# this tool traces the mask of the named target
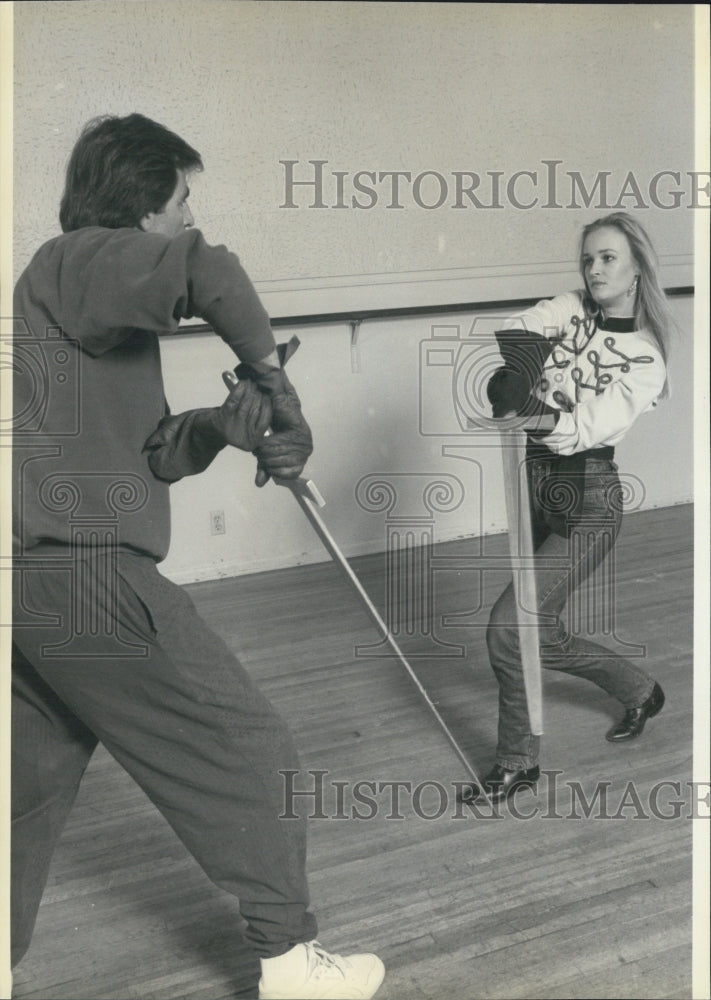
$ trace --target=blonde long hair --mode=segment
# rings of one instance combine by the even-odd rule
[[[625,236],[639,271],[634,314],[637,327],[646,329],[653,335],[666,365],[669,356],[671,335],[679,329],[671,312],[667,298],[659,282],[657,257],[649,236],[641,225],[630,214],[623,212],[615,212],[590,223],[583,228],[580,239],[578,259],[585,286],[584,307],[592,315],[599,313],[599,307],[592,298],[585,277],[583,254],[584,243],[589,234],[603,227],[615,228]]]

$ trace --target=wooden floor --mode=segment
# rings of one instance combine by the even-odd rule
[[[615,641],[647,645],[643,663],[667,691],[667,706],[639,741],[615,747],[603,737],[620,708],[594,686],[547,673],[543,768],[562,773],[542,779],[537,795],[523,795],[516,817],[504,807],[498,815],[457,811],[453,783],[468,777],[399,662],[387,657],[356,655],[355,649],[378,641],[369,621],[331,562],[188,587],[202,614],[243,659],[270,698],[291,721],[305,768],[326,771],[324,817],[310,822],[309,872],[322,943],[332,951],[375,950],[388,967],[380,1000],[451,1000],[455,998],[683,998],[691,996],[691,845],[690,800],[692,717],[692,508],[684,506],[627,515],[617,550]],[[142,793],[102,749],[92,762],[53,865],[31,950],[14,974],[16,998],[178,1000],[256,996],[257,965],[241,937],[236,902],[211,884]],[[463,645],[466,656],[432,657],[434,645],[422,626],[404,645],[418,674],[479,772],[491,765],[496,735],[496,685],[487,662],[482,624],[505,576],[491,571],[480,589],[475,558],[455,572],[452,558],[476,551],[470,540],[436,549],[434,641]],[[352,561],[374,601],[384,607],[384,559],[373,556]],[[505,535],[485,539],[486,555],[506,552]],[[580,793],[592,804],[596,787],[600,796],[586,819]],[[393,802],[392,781],[407,782]],[[360,803],[352,797],[358,780],[363,794]]]

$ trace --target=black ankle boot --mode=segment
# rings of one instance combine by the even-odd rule
[[[627,710],[622,720],[607,732],[606,739],[611,742],[616,742],[633,739],[641,734],[648,719],[653,717],[660,712],[665,702],[665,696],[659,684],[655,682],[652,693],[641,706]]]
[[[486,796],[493,805],[504,801],[518,789],[522,787],[527,787],[534,792],[540,775],[539,765],[528,769],[510,770],[496,764],[482,782],[483,788],[474,783],[464,788],[458,796],[458,800],[464,803],[472,802],[476,800],[484,801]]]

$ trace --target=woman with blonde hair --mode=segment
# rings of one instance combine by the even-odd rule
[[[615,743],[639,737],[647,721],[661,711],[665,699],[661,686],[638,664],[565,628],[560,615],[571,594],[598,566],[614,546],[622,518],[622,494],[613,451],[639,416],[669,394],[667,375],[669,335],[675,325],[658,278],[655,253],[647,233],[631,215],[620,211],[594,221],[582,229],[579,258],[584,288],[545,300],[506,322],[496,336],[505,364],[492,375],[487,387],[495,418],[514,414],[546,418],[529,435],[526,459],[532,519],[542,666],[594,682],[622,704],[625,715],[605,735]],[[521,786],[535,787],[539,774],[540,738],[531,733],[521,664],[513,587],[510,583],[493,607],[486,635],[490,661],[499,685],[499,726],[495,765],[483,781],[485,794],[494,802],[504,800]],[[473,800],[483,792],[473,784],[462,797]]]

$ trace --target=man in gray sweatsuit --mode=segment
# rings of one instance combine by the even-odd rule
[[[311,434],[272,334],[269,319],[238,259],[223,247],[208,246],[188,210],[188,173],[203,167],[198,152],[163,126],[136,114],[93,120],[84,130],[70,159],[60,215],[63,234],[42,246],[18,281],[15,293],[14,463],[13,750],[12,901],[13,963],[28,949],[53,851],[94,748],[99,740],[145,791],[214,883],[238,897],[248,939],[261,961],[260,997],[372,996],[382,981],[383,965],[374,955],[331,956],[318,945],[305,872],[306,836],[302,820],[280,820],[284,787],[279,772],[299,767],[290,732],[230,650],[201,620],[186,592],[160,575],[157,565],[167,554],[170,528],[169,483],[203,470],[227,444],[256,454],[258,486],[274,476],[298,477],[312,449]],[[202,316],[242,362],[228,382],[229,395],[221,406],[170,415],[163,391],[158,337],[175,332],[182,318]]]

